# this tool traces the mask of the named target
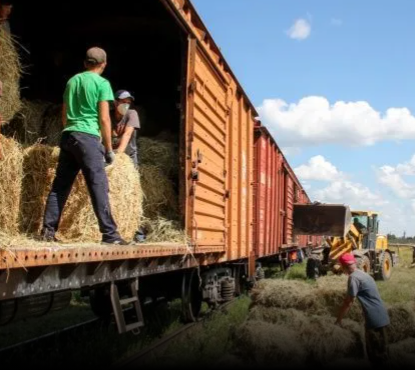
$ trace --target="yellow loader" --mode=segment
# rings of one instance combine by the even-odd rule
[[[378,280],[387,280],[391,277],[392,269],[398,262],[396,253],[388,248],[387,237],[379,234],[379,213],[368,211],[351,211],[348,206],[335,204],[298,204],[294,205],[294,234],[303,235],[322,236],[321,246],[310,251],[307,262],[307,278],[314,279],[330,271],[337,273],[343,273],[338,258],[345,253],[354,253],[358,268],[372,275]]]

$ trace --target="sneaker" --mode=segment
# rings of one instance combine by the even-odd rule
[[[40,235],[39,234],[38,240],[44,242],[51,242],[60,243],[60,239],[59,241],[55,236],[55,235],[54,231],[48,230],[50,229],[43,228]]]
[[[125,246],[130,245],[130,243],[121,238],[120,239],[116,239],[109,241],[102,241],[101,244],[106,245],[111,245],[118,246],[116,245]]]
[[[134,238],[134,242],[137,243],[144,243],[146,239],[146,235],[144,233],[142,229],[140,229],[135,233]]]

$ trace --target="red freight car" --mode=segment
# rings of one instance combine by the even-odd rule
[[[299,247],[303,249],[318,243],[318,239],[305,236],[297,236],[293,234],[293,204],[298,203],[310,203],[309,199],[297,178],[268,129],[258,121],[255,126],[254,139],[254,220],[253,239],[256,258],[261,258],[279,255],[294,250]]]

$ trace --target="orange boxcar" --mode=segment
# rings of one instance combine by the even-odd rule
[[[110,290],[113,305],[117,308],[117,286],[140,278],[140,292],[145,296],[182,297],[185,315],[193,319],[202,299],[213,305],[230,298],[230,293],[238,291],[240,277],[255,274],[255,259],[274,255],[297,245],[306,245],[307,237],[296,238],[292,233],[293,203],[309,201],[292,170],[268,131],[260,125],[254,128],[258,114],[190,1],[186,0],[125,0],[122,7],[96,7],[96,2],[84,0],[81,12],[74,11],[72,1],[65,0],[57,2],[30,2],[14,7],[12,28],[24,45],[30,45],[30,64],[34,67],[23,78],[24,94],[27,99],[60,102],[67,78],[79,71],[86,48],[97,44],[108,51],[108,67],[105,74],[115,88],[135,89],[140,116],[143,120],[140,135],[154,137],[168,130],[180,149],[177,159],[179,170],[175,180],[180,206],[180,219],[190,241],[189,245],[173,243],[151,244],[123,247],[105,247],[95,244],[79,247],[75,245],[13,246],[7,250],[0,248],[0,324],[19,316],[18,309],[30,303],[46,313],[62,292],[79,289],[92,292],[91,301],[97,306],[105,305]],[[2,317],[2,307],[12,307],[10,316]],[[32,296],[46,295],[45,299],[31,300]]]

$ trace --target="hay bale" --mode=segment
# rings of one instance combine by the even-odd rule
[[[48,145],[53,146],[57,146],[59,145],[62,132],[63,128],[62,123],[62,104],[50,104],[45,111],[42,118],[42,132],[41,130],[42,143]]]
[[[144,200],[143,207],[145,216],[151,219],[159,216],[163,216],[169,219],[173,219],[177,218],[178,211],[177,196],[176,192],[174,190],[173,184],[162,171],[158,167],[151,165],[146,165],[142,164],[139,168],[141,179],[142,190],[144,194]]]
[[[404,340],[393,344],[389,345],[390,364],[394,366],[394,367],[411,368],[415,365],[415,338],[408,338]]]
[[[404,355],[408,354],[412,354],[415,355],[415,338],[408,338],[404,340],[394,343],[389,346],[389,349],[391,358],[395,358]]]
[[[45,146],[37,144],[24,150],[24,155],[23,170],[24,176],[22,186],[22,196],[21,213],[20,228],[23,233],[32,234],[38,234],[42,227],[43,216],[47,197],[55,174],[55,170],[59,153],[59,149]]]
[[[162,132],[161,134],[154,138],[146,137],[138,137],[138,147],[140,162],[144,165],[150,165],[159,168],[165,176],[170,177],[177,176],[179,168],[179,151],[176,138],[170,136],[171,141],[168,140],[168,136]]]
[[[327,313],[336,318],[342,305],[347,292],[348,277],[344,275],[340,276],[328,276],[320,278],[317,281],[316,298],[326,307]],[[364,322],[364,316],[363,311],[359,302],[355,300],[347,315],[348,319],[359,322]]]
[[[33,145],[36,143],[40,143],[52,146],[58,146],[63,128],[62,123],[62,105],[38,100],[32,101],[24,99],[22,101],[22,108],[10,123],[9,127],[7,129],[9,136],[15,136],[20,143],[28,145]]]
[[[22,189],[23,157],[23,152],[19,144],[14,140],[0,135],[1,157],[4,159],[0,159],[0,231],[9,235],[16,235],[19,231],[19,215]]]
[[[31,101],[24,99],[22,101],[22,106],[20,110],[6,128],[8,136],[14,136],[19,143],[27,145],[32,145],[41,140],[42,136],[42,124],[45,113],[51,105],[51,103],[43,101]]]
[[[21,105],[20,98],[20,91],[19,82],[21,74],[21,66],[18,53],[12,38],[3,28],[0,28],[0,79],[3,84],[3,96],[0,100],[0,113],[2,118],[5,122],[9,122],[20,109]]]
[[[283,326],[295,331],[299,336],[299,340],[302,344],[309,360],[320,363],[326,363],[341,355],[345,357],[359,356],[363,356],[364,352],[364,332],[362,326],[350,320],[344,320],[343,327],[340,327],[334,324],[334,319],[330,316],[320,316],[312,315],[308,316],[306,313],[292,309],[285,309],[256,306],[251,311],[249,317],[250,320],[260,321]]]
[[[394,306],[389,308],[388,311],[391,323],[387,328],[387,333],[390,343],[395,343],[406,339],[410,337],[415,336],[415,315],[414,310],[413,303],[408,303]]]
[[[141,226],[144,230],[146,235],[146,242],[151,243],[169,242],[174,243],[187,244],[189,240],[187,235],[185,231],[180,227],[180,223],[176,221],[168,220],[161,217],[157,217],[153,219],[148,219],[144,218],[142,221]]]
[[[272,307],[267,307],[258,305],[253,307],[250,311],[249,316],[249,320],[262,321],[274,324],[281,325],[290,325],[293,323],[295,323],[296,328],[306,325],[309,321],[309,320],[303,312],[291,308],[287,309],[278,308]]]
[[[235,342],[236,348],[240,356],[246,360],[261,365],[286,365],[297,366],[305,363],[306,356],[306,352],[298,340],[299,338],[296,332],[284,326],[274,325],[259,321],[248,321],[235,331]]]
[[[293,308],[314,313],[315,313],[325,309],[316,298],[316,289],[311,285],[305,282],[290,280],[275,279],[277,280],[262,280],[256,285],[252,291],[252,297],[253,305],[261,305],[266,307],[287,308]]]
[[[24,167],[23,196],[21,226],[24,233],[37,234],[41,231],[45,205],[54,177],[60,149],[41,145],[36,145],[25,150]],[[111,210],[121,235],[127,239],[132,238],[138,228],[142,214],[142,195],[139,176],[130,158],[124,154],[118,155],[114,164],[106,169],[109,182]],[[57,237],[66,242],[93,242],[101,240],[101,236],[83,176],[80,172],[74,184],[63,213]]]

